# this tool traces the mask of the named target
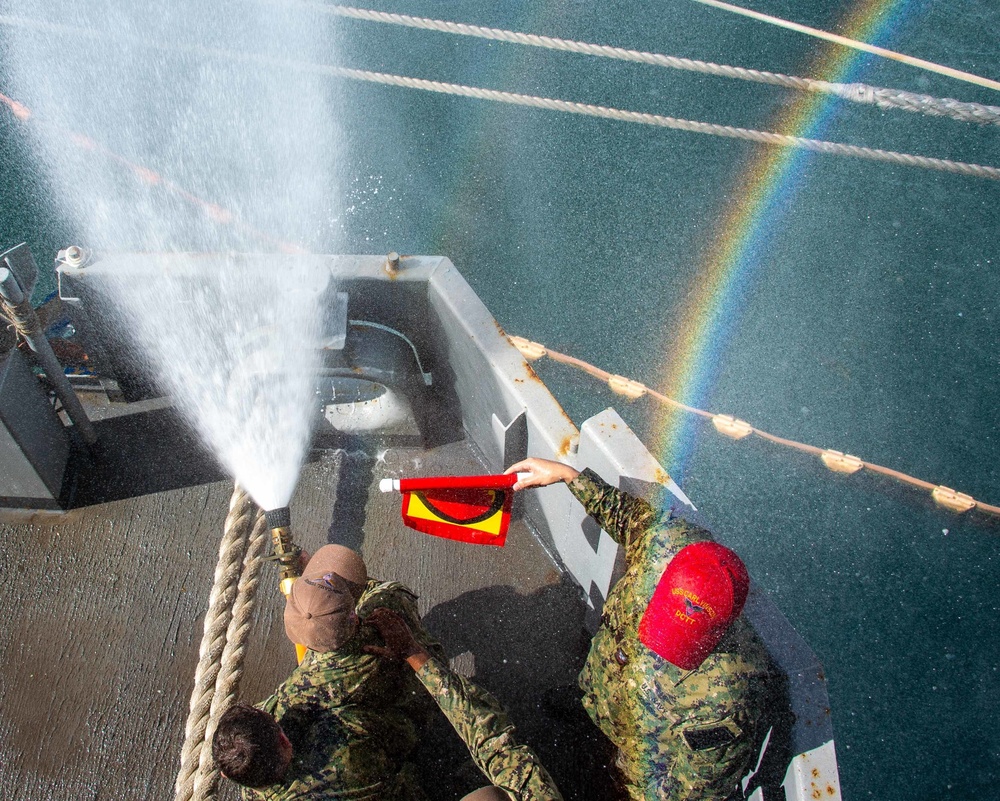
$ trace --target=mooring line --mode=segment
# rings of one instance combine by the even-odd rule
[[[348,18],[505,42],[597,57],[626,61],[772,85],[795,90],[829,94],[846,101],[925,114],[931,116],[942,116],[964,122],[1000,125],[1000,107],[967,102],[857,83],[844,84],[666,55],[662,54],[461,23],[304,0],[267,0],[275,5],[296,7]]]
[[[830,155],[847,156],[1000,181],[1000,168],[794,136],[770,132],[613,108],[557,99],[534,96],[391,74],[309,63],[195,45],[168,45],[125,37],[125,41],[159,50],[185,52],[311,73],[466,97],[642,124],[811,151]],[[18,20],[20,24],[28,24],[38,29],[58,28],[65,31],[69,27],[34,21]],[[81,36],[100,37],[99,33],[89,29],[72,29]],[[0,15],[0,24],[8,23],[12,18]]]
[[[534,96],[375,72],[333,67],[326,67],[329,74],[364,81],[550,110],[649,125],[690,132],[794,148],[831,155],[847,156],[1000,181],[1000,168],[989,166],[807,138],[757,130],[684,119],[642,112],[637,112],[557,99]]]
[[[753,435],[774,443],[818,457],[828,469],[834,472],[849,475],[865,469],[930,492],[933,501],[940,507],[959,514],[975,509],[1000,518],[1000,506],[983,503],[966,494],[942,485],[931,483],[899,471],[888,468],[833,449],[824,449],[769,433],[733,416],[710,412],[687,405],[629,378],[610,373],[580,359],[554,351],[539,343],[516,336],[508,336],[527,361],[534,361],[546,356],[555,361],[578,369],[606,383],[612,391],[633,400],[648,395],[665,405],[710,420],[719,433],[737,440]]]

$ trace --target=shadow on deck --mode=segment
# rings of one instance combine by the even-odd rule
[[[70,508],[77,508],[228,480],[227,476],[211,453],[171,407],[109,418],[95,423],[98,438],[92,458],[77,452],[74,457]]]

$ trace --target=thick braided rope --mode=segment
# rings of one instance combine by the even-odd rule
[[[321,68],[330,74],[352,79],[525,106],[644,124],[691,132],[796,148],[831,155],[847,156],[996,180],[1000,180],[1000,168],[812,139],[764,131],[721,125],[555,99],[525,95],[381,73],[333,67]]]
[[[797,90],[830,94],[847,101],[946,117],[965,122],[1000,125],[1000,107],[936,97],[857,83],[843,84],[654,53],[459,23],[349,7],[287,0],[288,4],[311,8],[344,17],[513,43],[561,51],[647,64],[681,70],[778,86]]]
[[[193,797],[194,785],[202,750],[205,746],[205,735],[221,659],[232,614],[232,607],[237,594],[243,559],[247,551],[247,540],[252,522],[257,511],[254,503],[241,487],[237,485],[230,500],[230,508],[226,520],[204,625],[204,630],[190,703],[181,755],[181,764],[175,786],[175,801],[187,801]]]
[[[195,774],[192,796],[193,801],[206,801],[214,796],[220,774],[211,755],[211,744],[219,719],[236,699],[243,670],[243,665],[251,624],[257,589],[264,563],[263,558],[270,542],[270,534],[263,512],[258,509],[244,559],[231,619],[227,628],[226,641],[220,660],[220,668],[215,684],[215,691],[211,701],[210,711],[203,738],[205,744],[200,752],[198,769]]]
[[[841,89],[835,93],[840,97],[854,102],[871,103],[881,108],[890,108],[920,113],[930,116],[942,116],[965,122],[1000,125],[1000,107],[960,101],[948,98],[940,98],[888,88],[873,87],[858,83],[856,84],[840,84]]]

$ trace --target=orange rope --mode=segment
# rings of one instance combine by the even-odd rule
[[[829,468],[838,472],[851,473],[863,468],[918,488],[930,491],[934,502],[946,509],[959,513],[974,509],[1000,517],[1000,507],[985,503],[941,485],[936,485],[893,469],[845,455],[837,452],[777,436],[749,425],[745,422],[692,407],[675,400],[638,382],[609,373],[577,358],[551,350],[540,344],[513,335],[509,339],[527,359],[531,360],[547,356],[554,361],[574,367],[609,384],[613,390],[618,391],[617,387],[625,386],[629,389],[625,394],[633,398],[646,394],[671,407],[712,420],[720,431],[731,436],[741,437],[752,434],[771,442],[822,458]],[[734,424],[739,433],[733,434],[725,430],[725,425],[719,426],[719,418]],[[848,469],[833,466],[830,461],[850,464]]]
[[[277,239],[240,221],[233,213],[219,205],[205,200],[193,194],[151,169],[138,165],[87,136],[68,130],[51,123],[47,123],[81,149],[95,152],[131,171],[139,181],[151,186],[159,186],[193,206],[200,208],[207,217],[219,224],[228,225],[245,235],[273,246],[280,252],[290,254],[304,254],[309,252],[300,246]],[[25,123],[34,116],[32,111],[18,101],[0,93],[0,102],[7,106],[16,119]],[[34,121],[39,122],[36,116]]]

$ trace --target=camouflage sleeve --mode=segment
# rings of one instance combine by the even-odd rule
[[[373,609],[381,607],[387,608],[401,615],[407,623],[415,638],[421,646],[435,657],[446,659],[444,648],[441,644],[425,627],[420,617],[417,606],[417,595],[400,582],[390,582],[382,586],[380,593],[374,594],[369,602],[363,602],[358,614],[364,619]]]
[[[467,746],[476,764],[493,785],[503,790],[515,801],[561,801],[562,797],[553,780],[532,749],[516,742],[514,728],[505,711],[494,696],[448,668],[445,663],[432,657],[416,674]]]
[[[273,694],[264,700],[254,705],[256,708],[274,716],[279,700],[279,694],[281,687],[279,691]]]
[[[277,700],[268,711],[280,718],[286,710],[295,705],[312,704],[335,706],[345,703],[356,692],[377,672],[375,657],[365,654],[353,654],[338,658],[340,654],[323,654],[308,649],[302,661],[276,690],[273,697]]]
[[[616,542],[626,547],[626,554],[630,561],[634,553],[641,550],[641,541],[656,528],[661,521],[662,514],[646,501],[609,485],[588,467],[567,485],[570,490],[581,503],[586,511]]]
[[[257,789],[241,786],[239,788],[241,801],[274,801],[276,794],[272,789],[268,788]]]

